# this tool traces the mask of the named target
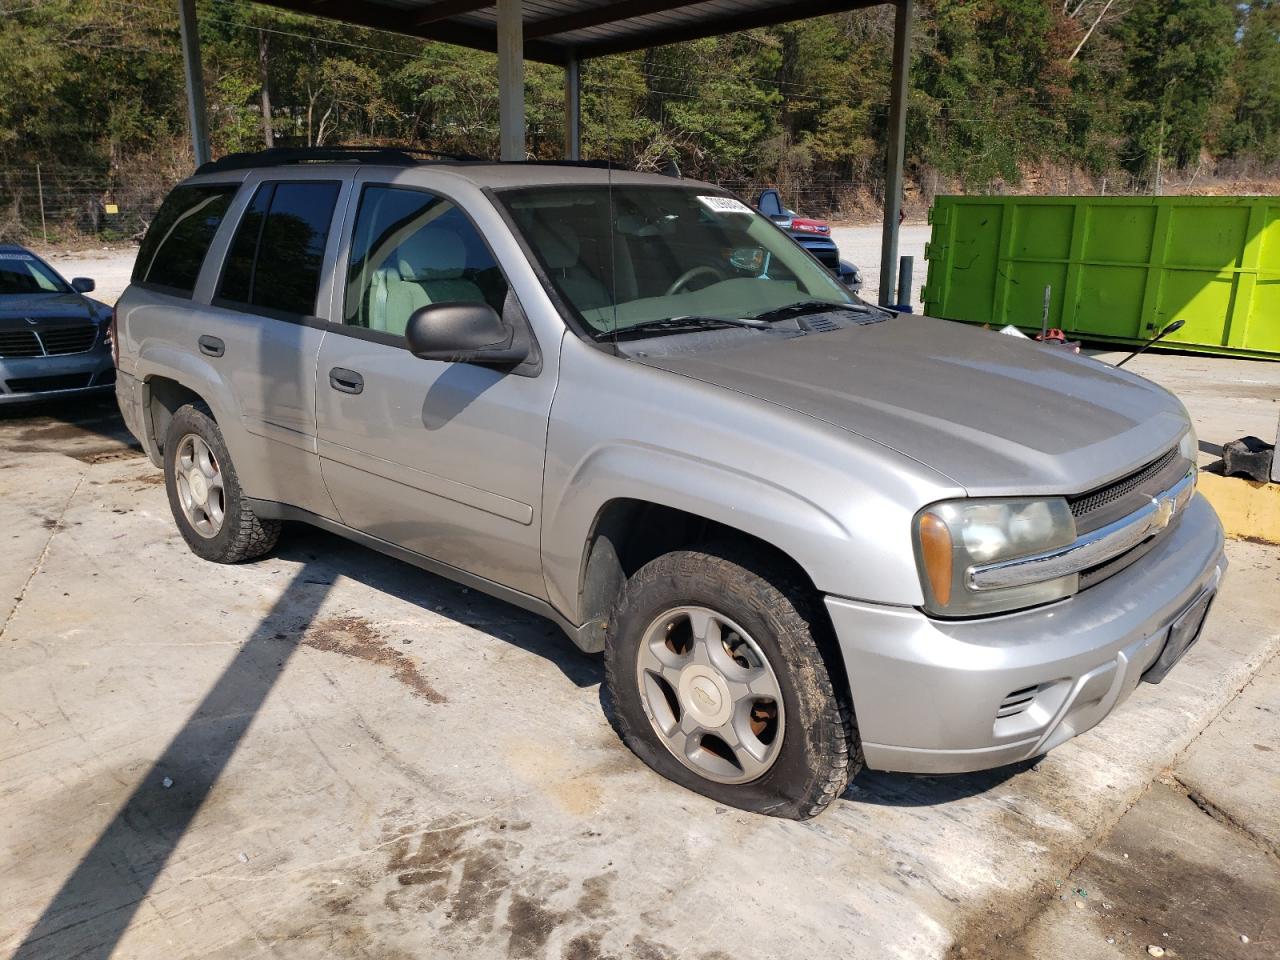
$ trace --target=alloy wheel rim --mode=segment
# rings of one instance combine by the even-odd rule
[[[759,778],[772,767],[782,747],[785,718],[780,687],[772,666],[755,640],[733,620],[705,606],[682,606],[663,613],[644,632],[637,655],[637,683],[644,709],[659,740],[683,765],[706,779],[728,784],[745,783]]]
[[[206,441],[197,434],[187,434],[180,440],[175,457],[174,470],[179,503],[190,526],[201,536],[208,540],[218,535],[225,518],[225,490],[222,472],[216,457]]]

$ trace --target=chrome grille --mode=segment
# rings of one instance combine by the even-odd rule
[[[15,358],[68,355],[85,352],[92,349],[97,339],[98,328],[94,324],[82,322],[56,326],[44,326],[34,329],[0,331],[0,358]]]
[[[1073,515],[1078,519],[1119,500],[1140,487],[1172,464],[1178,453],[1177,447],[1171,449],[1159,458],[1126,477],[1107,485],[1077,496],[1068,498],[1068,503]]]
[[[14,331],[0,331],[0,357],[14,358],[43,356],[43,351],[40,343],[33,330],[18,330]]]
[[[38,336],[44,346],[46,353],[50,355],[63,355],[84,352],[91,349],[96,339],[97,328],[89,324],[80,324],[73,326],[46,328],[38,330]]]

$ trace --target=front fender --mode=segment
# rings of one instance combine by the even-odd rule
[[[567,337],[549,431],[544,489],[542,555],[549,600],[574,623],[583,622],[580,595],[585,554],[601,512],[611,501],[626,499],[680,510],[756,537],[790,556],[822,592],[884,603],[919,605],[923,600],[910,537],[911,518],[921,505],[956,492],[952,483],[878,444],[773,404],[587,348]]]
[[[566,497],[557,504],[544,532],[543,559],[553,603],[579,622],[579,590],[585,551],[602,511],[614,500],[630,500],[677,509],[752,535],[781,549],[804,567],[811,577],[824,566],[824,552],[837,544],[852,544],[854,537],[841,518],[801,495],[760,476],[642,444],[617,443],[595,449],[581,462],[567,484]]]

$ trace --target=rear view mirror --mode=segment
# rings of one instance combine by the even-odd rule
[[[758,276],[764,269],[766,254],[764,248],[756,246],[735,247],[731,252],[729,258],[730,265],[740,271]]]
[[[72,279],[71,284],[72,289],[77,292],[83,294],[91,292],[95,289],[95,282],[92,278],[79,277]]]
[[[514,329],[504,324],[496,311],[484,302],[453,302],[428,305],[417,310],[410,316],[406,330],[406,338],[411,352],[421,359],[489,365],[508,365],[522,362],[528,355],[528,346],[515,343]]]

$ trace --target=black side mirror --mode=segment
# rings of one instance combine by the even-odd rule
[[[758,200],[757,207],[765,215],[772,218],[785,216],[785,212],[779,192],[775,189],[770,188],[763,191]]]
[[[522,362],[528,355],[528,345],[515,343],[514,329],[504,324],[496,311],[486,303],[470,302],[450,302],[425,306],[414,312],[407,321],[406,336],[410,351],[419,358],[432,360],[490,365],[510,365]]]
[[[71,280],[71,287],[75,292],[83,294],[91,292],[95,289],[95,282],[92,278],[78,277]]]

